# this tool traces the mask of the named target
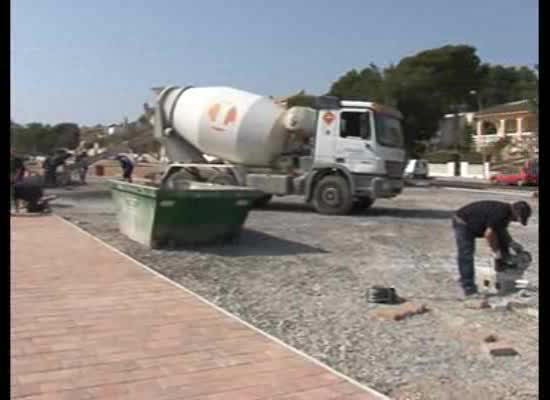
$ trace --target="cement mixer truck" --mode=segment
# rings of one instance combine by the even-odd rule
[[[369,208],[377,198],[392,198],[402,192],[405,155],[400,113],[393,108],[371,102],[342,100],[332,97],[317,97],[315,107],[283,107],[270,98],[227,87],[170,87],[157,90],[154,108],[149,109],[156,139],[164,146],[171,164],[164,174],[161,183],[174,189],[181,181],[190,180],[256,188],[264,194],[258,201],[258,205],[264,205],[274,196],[300,195],[321,214],[342,215]]]

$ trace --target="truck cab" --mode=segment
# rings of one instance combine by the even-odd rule
[[[401,193],[403,186],[403,175],[405,164],[404,140],[401,125],[402,115],[393,108],[371,102],[353,101],[333,101],[332,107],[319,109],[315,139],[314,158],[312,173],[314,185],[313,189],[309,191],[308,196],[318,210],[324,213],[343,213],[352,208],[366,209],[378,198],[391,198]]]

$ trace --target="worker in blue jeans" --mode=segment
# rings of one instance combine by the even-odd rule
[[[458,255],[457,259],[461,286],[465,296],[472,296],[478,292],[475,281],[474,259],[476,238],[485,238],[493,252],[495,260],[495,270],[504,270],[506,259],[509,255],[509,248],[516,253],[523,251],[522,246],[513,240],[507,229],[510,222],[519,222],[525,226],[531,214],[531,207],[524,201],[519,201],[512,204],[498,201],[478,201],[469,204],[458,210],[453,217],[453,226],[457,245]]]

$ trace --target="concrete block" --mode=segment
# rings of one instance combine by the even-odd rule
[[[482,352],[486,354],[494,357],[507,356],[515,356],[519,353],[508,343],[504,341],[497,341],[492,342],[488,342],[484,341],[481,346],[482,348]]]
[[[411,316],[424,313],[429,311],[428,307],[424,304],[418,304],[407,302],[400,305],[383,307],[375,311],[374,317],[379,319],[392,320],[399,321]]]

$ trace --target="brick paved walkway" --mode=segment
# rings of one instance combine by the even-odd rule
[[[357,399],[368,400],[384,398],[347,381],[173,285],[55,216],[41,217],[11,217],[11,398],[24,400],[103,399],[161,400],[166,399],[237,399]]]

